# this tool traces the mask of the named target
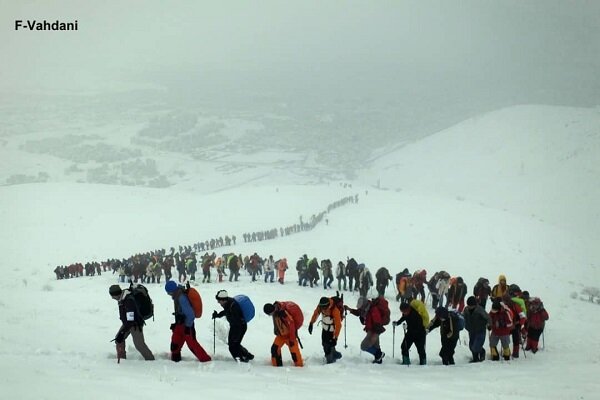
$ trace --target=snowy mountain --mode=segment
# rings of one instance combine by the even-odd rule
[[[594,334],[600,325],[598,305],[578,299],[583,288],[598,283],[598,207],[593,202],[598,190],[598,110],[532,106],[507,108],[469,120],[376,158],[356,181],[308,185],[284,184],[286,172],[272,173],[272,180],[246,182],[242,175],[219,176],[221,190],[208,194],[193,183],[202,180],[203,170],[190,170],[191,181],[165,189],[57,182],[0,186],[0,250],[3,255],[0,309],[0,382],[5,396],[26,399],[89,399],[183,396],[305,399],[314,396],[348,399],[442,396],[448,399],[512,398],[527,399],[594,399],[599,391],[600,336]],[[457,366],[443,367],[437,353],[440,347],[439,330],[427,337],[428,366],[399,366],[401,329],[394,334],[391,325],[380,339],[386,355],[383,365],[371,365],[371,358],[358,349],[364,333],[357,319],[349,317],[338,346],[344,357],[334,365],[323,365],[319,334],[309,335],[305,326],[300,330],[306,367],[294,368],[284,348],[284,368],[270,367],[270,347],[273,337],[271,319],[261,312],[263,303],[288,299],[299,303],[308,319],[321,296],[334,294],[332,290],[298,287],[294,269],[289,270],[285,284],[253,282],[244,273],[240,282],[200,284],[206,314],[195,322],[199,341],[212,356],[214,361],[200,365],[186,349],[181,364],[168,361],[172,302],[160,285],[148,285],[156,308],[155,319],[145,327],[146,340],[158,360],[144,363],[128,339],[128,359],[117,364],[112,339],[119,325],[116,303],[108,296],[108,287],[117,281],[109,272],[99,276],[57,281],[52,272],[55,265],[125,257],[138,252],[183,245],[225,234],[236,234],[239,244],[222,251],[286,258],[292,263],[302,254],[339,261],[351,255],[374,271],[385,265],[394,274],[405,268],[449,271],[464,278],[471,291],[477,277],[484,276],[494,282],[501,273],[543,300],[550,314],[543,351],[510,362],[467,364],[470,354],[464,342],[457,347]],[[232,294],[245,293],[254,301],[258,311],[243,342],[257,357],[247,365],[231,360],[223,339],[224,321],[211,322],[209,314],[219,307],[213,296],[223,287]],[[242,243],[243,232],[283,227],[325,210],[334,201],[358,193],[359,202],[333,209],[316,229],[269,241]],[[387,290],[394,320],[400,317],[393,287]],[[346,293],[346,301],[353,306],[358,295]]]

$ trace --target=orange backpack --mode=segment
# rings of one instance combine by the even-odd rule
[[[191,287],[189,281],[188,281],[185,288],[184,292],[188,299],[194,312],[195,318],[201,318],[203,309],[202,301],[201,297],[199,293],[195,288]]]

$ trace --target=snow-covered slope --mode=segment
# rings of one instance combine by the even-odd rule
[[[582,232],[593,231],[592,227],[558,223],[555,209],[562,209],[566,219],[574,222],[583,206],[570,196],[557,197],[558,190],[540,177],[558,174],[578,189],[595,185],[598,176],[592,163],[587,174],[579,173],[591,158],[597,137],[593,130],[598,112],[587,110],[565,110],[571,115],[580,115],[579,124],[589,129],[557,132],[552,146],[538,136],[528,140],[523,174],[516,164],[523,147],[524,119],[517,116],[537,114],[538,122],[544,120],[540,107],[519,107],[481,117],[489,129],[472,120],[380,159],[364,178],[370,183],[377,176],[384,187],[403,190],[377,190],[354,183],[351,189],[338,184],[318,186],[246,185],[206,195],[189,188],[154,189],[95,185],[45,184],[0,187],[0,248],[4,278],[0,283],[0,384],[6,398],[45,399],[165,398],[171,396],[197,396],[209,399],[241,397],[252,400],[276,398],[306,399],[314,396],[347,399],[441,396],[448,399],[572,399],[593,399],[600,390],[596,378],[600,368],[599,306],[570,297],[600,279],[597,263],[600,254],[591,241],[582,240]],[[106,289],[117,280],[112,274],[56,282],[52,271],[57,264],[127,256],[134,253],[193,242],[224,234],[236,234],[239,245],[222,250],[285,257],[292,263],[303,253],[336,262],[352,255],[373,270],[386,265],[394,274],[405,268],[426,268],[431,273],[443,269],[465,278],[470,290],[479,275],[494,281],[499,273],[543,299],[551,318],[546,331],[544,351],[511,362],[468,364],[469,350],[463,343],[457,347],[457,366],[443,367],[437,355],[440,345],[438,330],[427,336],[428,366],[406,368],[397,363],[403,333],[389,329],[381,338],[386,357],[383,365],[371,365],[371,358],[358,350],[364,332],[356,319],[349,318],[339,346],[345,357],[335,365],[323,365],[319,334],[308,335],[305,326],[300,330],[307,366],[294,369],[284,348],[284,369],[269,366],[272,323],[261,311],[263,303],[275,300],[296,300],[308,318],[320,297],[333,291],[298,287],[292,267],[285,285],[251,281],[247,274],[237,283],[200,284],[206,315],[197,321],[198,339],[213,355],[213,327],[209,312],[218,308],[213,294],[225,287],[231,294],[244,293],[252,298],[259,311],[243,342],[257,357],[249,365],[232,362],[222,339],[223,321],[217,321],[214,362],[199,364],[186,349],[182,364],[168,361],[172,304],[161,285],[148,284],[156,306],[156,318],[145,328],[146,341],[159,359],[144,363],[128,340],[128,359],[117,365],[112,340],[119,325],[116,306]],[[314,230],[270,241],[243,244],[242,232],[285,226],[323,210],[335,200],[358,192],[360,202],[335,209]],[[534,206],[515,190],[550,191],[543,198],[546,212],[532,217]],[[558,109],[548,108],[547,127],[558,126]],[[387,289],[394,319],[400,317],[393,288]],[[358,296],[346,293],[348,303],[353,304]],[[464,146],[459,146],[453,135],[460,135]],[[566,158],[578,148],[577,157]]]
[[[600,108],[587,109],[532,105],[511,107],[473,118],[376,159],[371,167],[360,178],[369,185],[377,185],[392,190],[416,191],[464,200],[481,205],[509,211],[566,228],[577,233],[583,238],[592,235],[596,239],[600,237],[600,208],[597,203],[600,193],[599,177],[600,173]]]

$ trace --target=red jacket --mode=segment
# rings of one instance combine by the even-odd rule
[[[492,309],[489,313],[491,320],[491,330],[493,335],[498,336],[505,336],[510,334],[514,327],[513,316],[512,311],[505,305],[502,302],[500,310],[496,310]]]

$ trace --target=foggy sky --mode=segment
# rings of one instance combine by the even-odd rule
[[[0,0],[0,58],[0,90],[44,89],[63,90],[126,88],[130,85],[148,85],[171,88],[189,85],[210,86],[214,90],[249,92],[253,91],[301,93],[311,92],[327,96],[351,94],[388,97],[409,97],[426,93],[443,96],[449,93],[467,93],[483,97],[501,92],[519,102],[525,102],[520,97],[533,92],[543,100],[546,95],[578,105],[600,105],[600,1],[481,1],[228,1],[32,1]],[[75,32],[14,31],[15,19],[78,22],[79,30]]]

